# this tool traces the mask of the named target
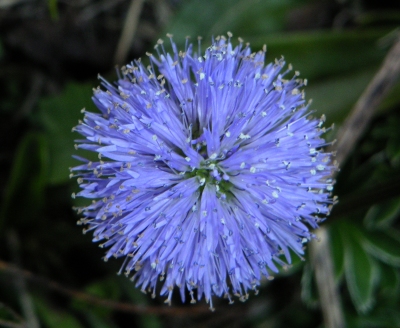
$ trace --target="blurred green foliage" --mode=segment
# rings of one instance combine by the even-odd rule
[[[80,108],[95,111],[90,99],[95,82],[78,82],[70,79],[59,93],[40,96],[33,111],[29,113],[16,141],[9,172],[5,176],[0,213],[0,259],[18,264],[38,274],[88,293],[111,300],[146,306],[150,305],[162,307],[163,298],[153,299],[137,290],[128,279],[116,275],[120,261],[104,264],[99,260],[103,253],[74,226],[77,216],[71,209],[70,193],[77,190],[75,182],[69,180],[69,167],[76,165],[74,139],[79,137],[70,131],[82,117]],[[219,0],[213,1],[191,0],[180,2],[163,34],[171,32],[179,46],[184,47],[186,35],[190,35],[194,44],[198,35],[203,35],[203,47],[207,46],[211,37],[231,31],[235,36],[244,38],[256,52],[266,43],[268,47],[267,60],[271,61],[282,56],[309,81],[306,91],[307,99],[312,98],[316,115],[326,114],[329,124],[341,125],[351,109],[376,72],[393,40],[390,33],[400,24],[400,9],[388,11],[384,6],[371,6],[369,1],[338,1],[333,12],[347,13],[353,20],[350,26],[317,28],[313,25],[300,29],[294,29],[296,17],[307,14],[312,8],[322,8],[319,1],[303,0]],[[341,201],[325,224],[329,232],[335,277],[342,301],[342,306],[348,327],[400,327],[400,90],[399,84],[382,105],[356,149],[341,167],[335,191]],[[217,302],[217,314],[209,314],[199,321],[191,314],[189,305],[187,317],[166,317],[153,315],[125,314],[53,293],[47,284],[28,284],[29,298],[42,327],[167,327],[171,326],[288,327],[321,327],[322,321],[318,294],[310,261],[307,257],[305,262],[295,259],[291,268],[273,281],[264,283],[258,296],[251,296],[247,303],[228,306],[224,300]],[[21,286],[10,282],[10,274],[0,271],[0,301],[8,306],[0,307],[0,327],[2,321],[17,324],[27,319],[21,300]],[[9,91],[2,101],[1,114],[8,118],[13,116],[11,108],[19,102],[17,77],[10,76]],[[48,0],[49,11],[54,21],[59,15],[57,1]],[[18,253],[14,254],[11,236],[18,235]],[[7,55],[0,42],[0,58]],[[335,139],[336,128],[328,137]],[[173,304],[181,304],[177,297]]]
[[[59,17],[58,9],[57,4],[58,4],[58,0],[48,0],[48,7],[50,16],[52,20],[57,20]]]
[[[62,94],[56,97],[46,97],[41,99],[38,104],[38,119],[41,123],[45,132],[48,143],[48,150],[51,164],[48,179],[50,184],[54,184],[65,183],[68,179],[68,175],[65,174],[70,167],[76,166],[77,161],[72,158],[73,151],[74,139],[80,136],[76,134],[72,133],[72,128],[78,124],[78,120],[82,119],[82,112],[76,108],[87,107],[87,111],[94,111],[95,107],[91,100],[93,86],[89,84],[82,84],[70,83],[66,85]]]

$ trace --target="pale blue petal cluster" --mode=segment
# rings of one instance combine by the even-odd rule
[[[303,254],[304,244],[314,237],[310,230],[329,213],[332,202],[331,154],[321,151],[326,144],[321,137],[323,120],[312,119],[302,89],[304,83],[296,74],[288,77],[290,69],[282,73],[283,58],[265,66],[265,50],[254,53],[241,40],[235,48],[231,43],[229,38],[217,37],[202,54],[200,40],[197,49],[187,43],[185,51],[179,51],[171,38],[172,54],[166,53],[161,40],[156,47],[158,56],[149,55],[151,63],[146,69],[140,60],[123,68],[121,77],[115,85],[102,80],[103,89],[95,89],[93,100],[101,113],[85,113],[84,121],[75,128],[85,139],[77,141],[77,147],[98,153],[99,160],[93,163],[83,159],[84,164],[71,169],[82,190],[76,195],[94,200],[89,206],[77,209],[84,217],[78,222],[94,233],[94,241],[104,241],[99,246],[107,248],[105,258],[124,257],[123,269],[143,291],[150,291],[155,295],[157,286],[169,303],[176,285],[184,301],[187,290],[193,302],[204,297],[212,309],[212,295],[225,296],[232,302],[232,294],[246,300],[249,290],[256,290],[263,276],[268,277],[291,261],[290,250],[299,255]]]

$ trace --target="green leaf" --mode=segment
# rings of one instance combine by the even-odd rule
[[[24,220],[35,219],[40,211],[44,206],[44,189],[46,185],[48,172],[48,159],[47,142],[43,134],[39,133],[28,133],[19,144],[13,164],[11,173],[5,189],[5,193],[0,212],[0,225],[11,218],[17,218]],[[17,224],[23,222],[19,221]]]
[[[398,269],[394,267],[385,264],[381,264],[381,280],[380,285],[381,293],[385,294],[385,299],[390,300],[394,302],[400,298],[399,292],[400,290],[400,273]]]
[[[289,0],[272,0],[268,1],[248,0],[217,0],[205,2],[201,0],[190,0],[183,3],[181,10],[176,13],[171,25],[166,27],[166,32],[172,33],[178,42],[183,41],[187,34],[195,38],[200,35],[205,38],[209,39],[213,36],[224,34],[228,31],[232,32],[237,36],[261,34],[265,35],[277,31],[281,30],[285,27],[287,14],[290,10],[299,6],[299,1]]]
[[[320,81],[315,81],[311,80],[309,85],[305,88],[307,99],[313,99],[312,107],[310,108],[316,109],[318,113],[325,114],[327,118],[326,126],[334,123],[339,126],[344,120],[376,72],[375,68],[369,68],[364,70],[353,72],[349,74],[338,76],[334,76],[328,79]],[[337,126],[336,131],[339,130]],[[350,92],[347,90],[353,90]]]
[[[51,18],[53,21],[57,21],[59,17],[59,13],[58,11],[57,4],[58,0],[48,0],[48,7]]]
[[[396,328],[400,327],[399,323],[400,321],[400,314],[393,311],[384,313],[379,313],[375,315],[367,316],[348,316],[346,321],[347,327],[356,328]]]
[[[109,277],[100,281],[97,281],[92,283],[85,288],[86,291],[91,294],[99,297],[104,298],[115,300],[119,298],[121,294],[121,292],[117,282],[115,278],[115,275],[113,275]]]
[[[86,310],[83,311],[83,313],[90,326],[88,327],[99,328],[117,328],[117,326],[116,325],[111,323],[102,316],[97,315],[94,313],[90,311]]]
[[[72,155],[77,153],[74,147],[74,139],[78,138],[77,134],[71,132],[71,129],[78,124],[78,120],[83,118],[83,114],[79,111],[84,107],[91,111],[96,111],[95,107],[92,103],[91,99],[92,95],[92,86],[88,84],[68,84],[61,95],[42,99],[39,103],[39,114],[38,119],[46,129],[46,136],[49,143],[50,157],[50,165],[49,182],[52,184],[59,184],[68,181],[69,177],[69,167],[75,166],[79,164],[76,160],[72,158]]]
[[[91,295],[106,299],[113,300],[118,300],[121,295],[121,290],[118,285],[117,280],[114,274],[104,279],[96,281],[88,285],[84,290]],[[93,305],[81,300],[73,300],[72,306],[76,309],[80,311],[84,310],[85,311],[90,309],[94,316],[99,318],[105,318],[110,317],[113,310],[108,308],[100,307],[93,307]]]
[[[199,20],[204,24],[216,14],[207,11],[219,11],[200,5],[203,9],[195,8],[191,14],[184,12],[185,22],[175,21],[173,26],[167,28],[166,32],[174,34],[174,40],[180,48],[184,48],[186,35],[194,36],[203,35],[203,51],[211,42],[211,36],[225,35],[229,29],[236,36],[242,37],[245,42],[249,42],[252,50],[257,51],[262,49],[263,45],[267,44],[267,62],[271,62],[276,58],[284,57],[287,63],[292,63],[295,70],[300,71],[303,77],[313,83],[318,79],[325,79],[334,76],[342,77],[353,73],[368,70],[380,64],[385,54],[385,49],[378,47],[378,40],[388,33],[388,29],[379,30],[375,29],[334,31],[324,30],[301,32],[283,32],[283,24],[278,24],[274,27],[260,31],[256,28],[252,29],[247,29],[241,26],[237,32],[226,24],[216,31],[211,32],[209,27],[201,29],[200,25],[193,24],[193,21]],[[265,18],[261,21],[274,22],[276,16],[271,19]],[[183,9],[189,11],[190,4],[186,4]],[[245,15],[245,11],[238,11],[238,15]],[[197,51],[196,40],[192,40]],[[257,8],[258,13],[262,12],[262,8]],[[210,31],[208,35],[204,35],[204,31]],[[258,24],[257,20],[248,15]],[[211,7],[218,5],[214,2]],[[279,19],[284,15],[279,14]],[[273,15],[273,12],[268,12]]]
[[[393,237],[389,234],[384,232],[378,231],[371,232],[364,232],[363,246],[366,250],[369,253],[378,259],[390,265],[400,267],[400,240]],[[400,231],[396,234],[400,236]]]
[[[287,63],[292,63],[295,70],[301,71],[301,76],[308,79],[310,83],[314,83],[318,79],[322,80],[336,76],[341,77],[370,69],[374,66],[378,66],[384,57],[385,51],[377,46],[377,41],[387,33],[387,30],[380,30],[372,29],[356,31],[352,30],[336,31],[323,30],[308,32],[283,32],[265,35],[250,35],[244,40],[250,42],[253,51],[260,50],[263,44],[267,44],[268,49],[267,54],[267,61],[271,61],[275,58],[284,57]]]
[[[35,300],[35,306],[42,322],[44,327],[70,328],[72,327],[79,328],[83,327],[79,321],[72,315],[67,312],[57,308],[51,305],[45,300],[37,297]]]
[[[357,227],[351,224],[343,222],[340,227],[344,230],[342,234],[346,252],[345,253],[345,274],[348,288],[353,302],[358,312],[363,313],[367,313],[373,306],[375,301],[374,294],[375,286],[379,277],[379,273],[377,265],[365,250],[363,249]]]
[[[376,205],[373,205],[368,211],[364,219],[365,226],[369,229],[385,229],[389,227],[393,222],[395,220],[399,217],[400,213],[400,198],[396,197],[396,198],[391,199]]]

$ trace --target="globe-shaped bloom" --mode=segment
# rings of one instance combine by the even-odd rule
[[[301,88],[306,83],[298,78],[298,73],[286,79],[291,69],[281,73],[285,61],[281,59],[265,66],[265,49],[254,54],[240,39],[239,46],[232,47],[229,37],[217,37],[203,55],[200,40],[197,48],[187,43],[185,51],[179,51],[171,38],[172,54],[167,53],[160,40],[156,48],[158,56],[149,55],[151,64],[147,69],[139,60],[122,68],[122,75],[115,85],[102,80],[103,89],[95,89],[93,100],[101,113],[85,112],[84,120],[75,129],[86,138],[77,142],[77,147],[98,153],[99,161],[93,162],[83,159],[84,164],[71,169],[82,189],[77,196],[93,199],[91,204],[77,210],[84,216],[79,222],[93,232],[94,241],[104,241],[100,246],[108,249],[104,259],[124,257],[122,268],[142,289],[155,295],[157,286],[170,304],[174,287],[178,288],[184,301],[187,288],[193,303],[204,296],[212,309],[212,295],[224,296],[231,300],[233,295],[246,300],[249,290],[256,290],[263,276],[268,277],[291,261],[290,250],[301,256],[305,243],[315,236],[310,232],[329,211],[332,203],[331,154],[321,151],[326,144],[321,137],[323,120],[312,119]]]

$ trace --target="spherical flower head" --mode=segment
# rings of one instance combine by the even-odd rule
[[[192,302],[205,298],[212,308],[212,296],[226,296],[231,302],[234,294],[242,300],[247,299],[249,290],[256,290],[263,276],[270,278],[273,273],[291,263],[290,250],[301,257],[305,243],[315,236],[309,231],[330,212],[333,168],[331,154],[321,151],[326,144],[321,137],[323,120],[312,119],[302,89],[304,82],[288,70],[281,72],[284,65],[283,58],[265,66],[265,49],[254,54],[240,39],[236,48],[231,44],[229,32],[228,37],[217,37],[203,54],[200,39],[196,48],[187,43],[185,51],[179,51],[171,38],[172,53],[167,53],[160,40],[156,46],[157,56],[149,54],[151,65],[146,69],[140,60],[122,68],[122,75],[115,85],[102,80],[104,90],[97,88],[92,99],[101,113],[85,113],[84,120],[74,129],[86,138],[77,142],[77,147],[98,153],[99,161],[91,162],[81,158],[85,163],[72,169],[73,176],[77,176],[81,189],[77,196],[93,199],[91,204],[78,210],[84,217],[78,222],[88,226],[84,231],[93,231],[94,241],[102,241],[101,247],[107,248],[105,259],[124,257],[122,269],[144,291],[151,291],[154,297],[158,284],[162,295],[166,295],[169,304],[176,286],[184,302],[187,290]]]

